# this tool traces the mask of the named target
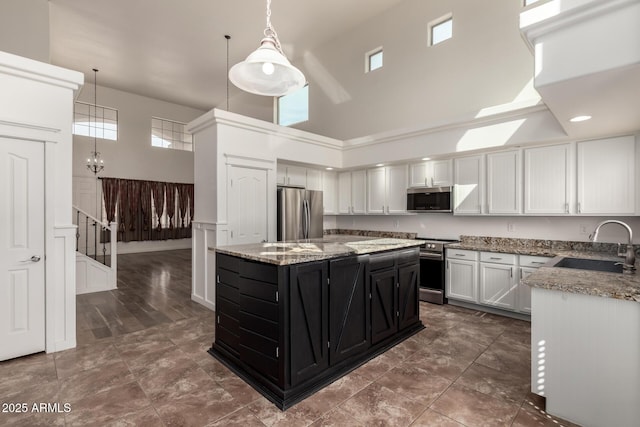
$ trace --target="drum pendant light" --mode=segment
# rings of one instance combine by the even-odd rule
[[[271,0],[267,0],[266,27],[260,47],[250,54],[245,60],[233,66],[229,71],[229,79],[234,85],[243,90],[254,94],[266,96],[282,96],[299,90],[306,84],[306,80],[302,72],[292,65],[283,53],[277,34],[271,24]]]

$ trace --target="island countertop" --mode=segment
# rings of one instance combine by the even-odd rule
[[[294,241],[258,243],[254,244],[223,246],[208,249],[225,254],[256,261],[278,265],[289,265],[353,255],[360,255],[420,246],[424,242],[417,240],[367,237],[348,235],[327,235],[321,238]]]

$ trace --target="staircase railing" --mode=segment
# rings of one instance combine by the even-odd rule
[[[117,223],[113,222],[109,224],[98,219],[86,212],[76,206],[73,206],[74,214],[74,222],[77,226],[76,239],[76,251],[77,251],[115,270],[117,267]]]

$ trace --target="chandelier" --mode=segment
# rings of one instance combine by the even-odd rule
[[[271,0],[267,0],[266,21],[266,28],[264,32],[264,37],[261,41],[261,45],[243,61],[233,66],[228,73],[229,78],[234,85],[245,91],[259,95],[268,96],[281,96],[300,90],[307,82],[302,72],[292,65],[286,57],[282,49],[276,32],[271,23]]]
[[[94,130],[94,148],[90,153],[86,163],[87,168],[95,175],[100,172],[104,169],[104,160],[102,159],[100,154],[97,150],[97,75],[98,69],[94,68]]]

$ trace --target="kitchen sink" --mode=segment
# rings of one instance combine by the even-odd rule
[[[568,258],[563,258],[552,267],[557,267],[578,269],[587,270],[617,273],[623,273],[623,268],[622,263],[618,261],[606,260],[575,258],[566,257]]]

